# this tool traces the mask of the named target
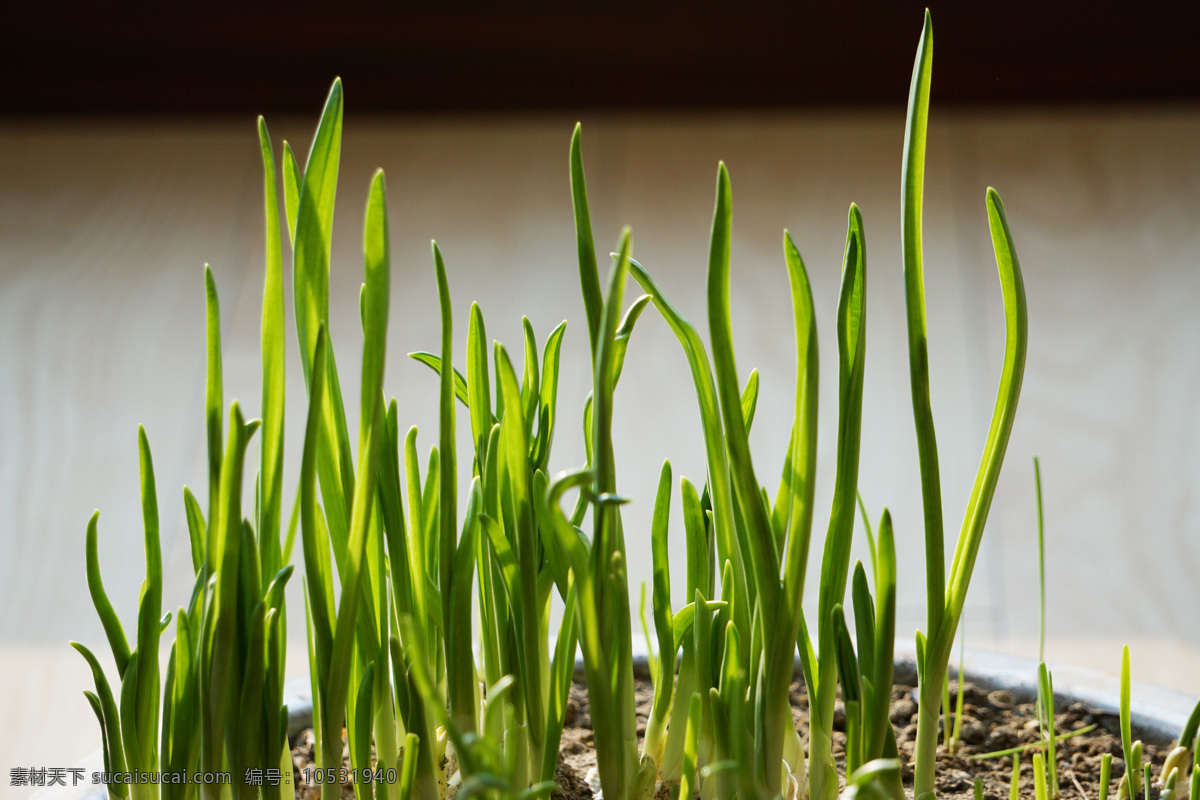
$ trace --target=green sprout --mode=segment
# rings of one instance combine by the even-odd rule
[[[914,796],[919,800],[933,792],[941,689],[947,673],[948,662],[1016,412],[1025,365],[1028,323],[1023,280],[1002,202],[994,189],[987,189],[986,204],[1005,308],[1006,336],[1004,363],[991,425],[947,580],[944,562],[944,544],[940,478],[930,396],[922,249],[922,215],[925,151],[932,55],[932,25],[927,11],[914,69],[908,108],[902,195],[902,233],[912,397],[918,444],[924,514],[928,633],[916,636],[920,699],[914,773]]]
[[[1045,662],[1046,598],[1044,521],[1039,458],[1034,456],[1033,461],[1036,491],[1038,527],[1039,602],[1040,606],[1039,627],[1039,660],[1036,702],[1036,710],[1041,740],[1045,742],[1050,799],[1057,800],[1060,793],[1057,772],[1057,736],[1054,723],[1054,696],[1052,675]]]
[[[1131,690],[1129,649],[1127,645],[1123,647],[1120,685],[1120,708],[1119,713],[1121,738],[1125,767],[1122,792],[1126,796],[1135,800],[1141,789],[1140,783],[1142,743],[1132,741],[1131,712]]]
[[[960,635],[959,660],[957,674],[957,692],[955,702],[954,724],[952,733],[950,737],[949,752],[952,754],[956,752],[958,745],[961,740],[961,732],[963,717],[964,695],[964,680],[965,632]],[[943,705],[949,706],[948,702]]]

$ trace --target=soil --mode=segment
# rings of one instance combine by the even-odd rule
[[[975,777],[982,781],[985,800],[1008,800],[1012,766],[1012,756],[980,760],[970,756],[1036,743],[1039,736],[1033,703],[1017,702],[1007,690],[985,691],[968,682],[964,686],[964,714],[960,742],[954,755],[939,745],[936,789],[939,800],[972,800]],[[1061,800],[1093,800],[1098,797],[1101,756],[1112,754],[1110,798],[1116,796],[1118,783],[1124,772],[1118,717],[1077,703],[1058,708],[1054,719],[1059,736],[1095,723],[1096,727],[1092,732],[1057,742],[1058,777]],[[556,779],[561,788],[552,795],[552,800],[592,800],[592,789],[585,777],[596,762],[586,687],[577,680],[571,690]],[[894,686],[890,716],[895,729],[902,762],[902,776],[910,797],[912,790],[912,758],[916,736],[915,687],[899,683]],[[293,742],[294,782],[299,800],[318,800],[320,788],[302,781],[303,769],[314,762],[312,729],[302,732]],[[808,698],[802,683],[791,686],[792,713],[806,748]],[[636,689],[638,735],[642,736],[652,701],[652,689],[648,681],[639,680]],[[833,752],[840,769],[844,746],[844,717],[839,699],[834,720]],[[1027,800],[1035,797],[1031,756],[1021,758],[1020,795]],[[1146,743],[1142,760],[1152,763],[1154,781],[1170,748]],[[951,681],[951,708],[956,705],[957,681]],[[352,786],[344,785],[343,798],[353,798]],[[1159,790],[1151,786],[1149,800],[1159,799]]]

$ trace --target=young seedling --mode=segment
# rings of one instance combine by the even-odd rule
[[[964,687],[964,680],[965,633],[960,633],[960,654],[957,673],[957,691],[955,702],[954,722],[949,741],[949,753],[955,753],[961,740],[961,732],[963,717],[964,698],[965,694]],[[948,706],[948,702],[943,703]]]
[[[930,396],[922,249],[922,214],[925,150],[932,54],[932,27],[927,11],[914,69],[909,102],[902,187],[902,235],[912,396],[922,484],[926,549],[928,632],[916,637],[920,697],[914,773],[914,796],[920,800],[933,792],[940,702],[951,651],[1015,415],[1024,371],[1028,327],[1024,285],[1002,202],[993,188],[987,191],[986,204],[1005,308],[1006,338],[1004,361],[997,399],[983,455],[956,546],[948,580],[944,568],[944,541],[940,478]]]
[[[1123,781],[1127,786],[1127,796],[1135,800],[1141,789],[1141,768],[1142,742],[1133,742],[1131,728],[1130,697],[1131,689],[1129,649],[1127,645],[1123,647],[1120,692],[1120,727],[1125,769]]]
[[[1059,796],[1057,773],[1057,749],[1054,725],[1054,701],[1052,677],[1043,660],[1039,666],[1037,701],[1036,705],[1042,740],[1045,744],[1049,797],[1054,800]]]
[[[1057,800],[1059,793],[1057,774],[1057,758],[1056,735],[1054,723],[1054,700],[1052,676],[1045,662],[1046,603],[1045,554],[1044,522],[1039,459],[1035,455],[1033,459],[1037,505],[1038,527],[1039,601],[1040,608],[1039,639],[1039,659],[1036,708],[1041,739],[1045,741],[1050,800]]]
[[[1162,790],[1160,797],[1166,800],[1174,800],[1176,796],[1176,788],[1180,770],[1176,767],[1171,769],[1163,783]],[[1147,784],[1150,782],[1147,778]]]

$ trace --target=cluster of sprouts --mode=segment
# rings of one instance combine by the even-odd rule
[[[176,610],[169,663],[161,676],[156,654],[173,615],[163,615],[157,495],[148,439],[139,431],[147,568],[132,649],[100,582],[95,516],[87,529],[88,582],[118,668],[116,693],[90,650],[75,644],[94,669],[96,691],[86,693],[101,724],[107,772],[231,772],[233,785],[109,785],[113,800],[280,799],[289,785],[256,785],[243,777],[249,767],[291,769],[282,686],[289,611],[283,599],[296,543],[300,542],[317,774],[335,776],[344,764],[343,734],[357,800],[439,800],[453,796],[530,799],[552,792],[576,659],[581,657],[594,730],[598,783],[606,800],[647,800],[661,790],[686,800],[834,800],[841,784],[833,753],[835,697],[844,702],[846,794],[904,800],[896,736],[889,719],[895,641],[896,543],[886,508],[873,527],[862,506],[871,563],[849,563],[858,491],[865,352],[867,253],[863,217],[850,206],[836,318],[838,417],[833,499],[823,539],[816,618],[801,611],[815,509],[818,360],[816,314],[805,264],[789,233],[783,235],[783,260],[793,305],[796,363],[794,414],[787,453],[773,493],[762,482],[748,443],[759,391],[757,372],[742,384],[734,356],[729,305],[732,183],[723,163],[718,169],[707,277],[707,339],[658,288],[648,268],[633,259],[630,230],[623,230],[603,284],[590,221],[579,128],[570,142],[570,179],[593,384],[582,413],[587,463],[553,476],[548,467],[561,416],[557,393],[563,322],[541,344],[526,318],[520,353],[488,340],[480,306],[469,309],[466,360],[456,360],[447,270],[436,242],[431,249],[441,315],[440,348],[411,355],[439,375],[438,443],[421,459],[415,427],[402,434],[397,403],[384,397],[390,273],[386,190],[382,170],[369,184],[363,239],[361,391],[357,443],[352,445],[328,318],[330,246],[342,135],[343,87],[334,82],[303,170],[285,143],[280,204],[272,140],[260,118],[266,226],[261,419],[247,421],[236,401],[224,412],[218,296],[208,270],[207,498],[183,490],[196,581],[190,602]],[[989,188],[985,199],[1006,319],[1006,349],[994,413],[975,484],[947,574],[937,448],[930,400],[922,254],[922,207],[933,34],[927,14],[915,62],[905,136],[902,198],[904,275],[912,393],[924,507],[928,625],[916,638],[920,696],[914,770],[915,800],[930,799],[951,653],[1015,414],[1026,359],[1027,321],[1022,277],[1000,197]],[[651,305],[676,334],[690,369],[702,423],[707,471],[694,482],[663,465],[651,516],[653,703],[643,737],[638,739],[625,529],[613,447],[614,395],[635,324]],[[295,503],[285,525],[283,501],[284,360],[283,229],[292,257],[296,331],[308,402]],[[1056,797],[1052,687],[1043,664],[1041,714],[1049,790]],[[806,748],[793,722],[788,695],[798,660],[810,699]],[[1129,769],[1118,795],[1134,799],[1143,787],[1126,705],[1122,726]],[[1181,790],[1196,720],[1164,772],[1165,790]],[[667,541],[682,528],[668,514],[678,486],[687,562],[669,564]],[[258,437],[252,508],[243,508],[251,440]],[[466,417],[472,452],[456,453],[456,429]],[[686,584],[685,606],[672,608],[671,579]],[[324,800],[341,797],[341,781],[319,780]],[[629,278],[645,293],[626,307]],[[469,473],[465,507],[459,508],[460,482]],[[550,629],[556,604],[563,608],[561,627]]]

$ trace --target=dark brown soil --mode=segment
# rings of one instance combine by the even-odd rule
[[[961,732],[962,739],[953,755],[939,746],[936,790],[939,800],[972,800],[975,777],[982,780],[985,800],[1008,800],[1012,766],[1012,756],[980,760],[970,756],[1037,743],[1039,735],[1033,703],[1018,703],[1006,690],[987,692],[968,683],[964,687],[964,714]],[[1124,768],[1117,715],[1099,712],[1077,703],[1057,709],[1055,720],[1059,736],[1095,723],[1093,732],[1057,742],[1057,757],[1060,797],[1064,800],[1094,800],[1098,797],[1101,756],[1112,754],[1110,797],[1114,797]],[[552,800],[592,800],[592,791],[584,777],[596,763],[586,687],[578,681],[572,686],[556,779],[561,787]],[[916,706],[913,686],[895,685],[890,716],[895,728],[902,761],[904,782],[911,795],[912,777],[911,761],[916,737]],[[298,799],[317,800],[320,788],[303,782],[303,768],[313,762],[313,739],[311,729],[298,736],[293,750],[294,776]],[[802,684],[792,684],[793,716],[806,746],[808,698]],[[648,682],[639,681],[636,690],[638,733],[641,737],[652,700],[652,690]],[[1020,797],[1027,799],[1035,797],[1031,755],[1021,756]],[[834,754],[839,763],[844,751],[844,718],[839,700],[834,722]],[[1146,743],[1143,759],[1153,764],[1153,778],[1157,780],[1162,763],[1169,750]],[[951,683],[951,706],[956,705],[956,682]],[[352,786],[345,785],[343,797],[352,798]],[[1159,790],[1151,788],[1149,800],[1158,800]]]

